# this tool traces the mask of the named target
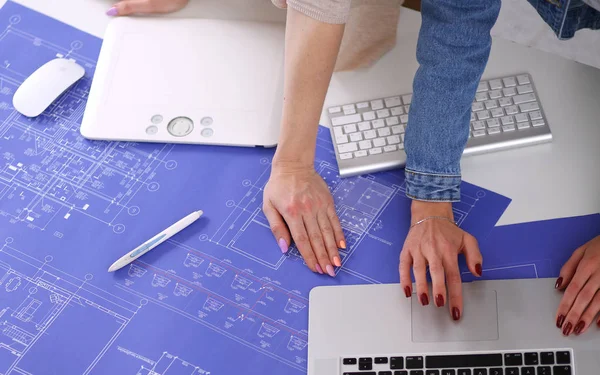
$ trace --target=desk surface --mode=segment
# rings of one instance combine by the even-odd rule
[[[554,136],[553,142],[549,144],[465,158],[462,163],[464,179],[510,197],[513,201],[499,223],[504,224],[600,212],[600,122],[600,70],[506,41],[495,39],[489,63],[483,77],[488,78],[528,71],[533,77]],[[415,50],[420,22],[420,13],[405,9],[400,16],[397,47],[372,67],[360,71],[336,73],[332,80],[325,106],[396,94],[412,92],[412,79],[417,68]],[[19,2],[97,36],[101,37],[109,20],[104,13],[111,3],[103,0],[63,0],[59,2],[48,2],[37,0],[20,0]],[[284,21],[284,13],[271,5],[269,0],[250,2],[243,0],[193,0],[189,7],[173,16],[191,16],[279,21]],[[6,1],[0,0],[0,6]]]

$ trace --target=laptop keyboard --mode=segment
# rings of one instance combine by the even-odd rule
[[[342,375],[574,375],[572,353],[571,349],[562,349],[560,350],[545,350],[521,352],[492,352],[468,354],[414,355],[407,356],[351,357],[342,358]]]

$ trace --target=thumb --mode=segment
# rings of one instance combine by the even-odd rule
[[[477,239],[468,233],[465,232],[463,239],[463,252],[465,256],[467,265],[469,269],[472,274],[478,277],[482,277],[482,256],[479,247]]]
[[[288,227],[280,213],[277,210],[269,201],[265,201],[263,205],[263,211],[269,223],[272,232],[282,253],[287,253],[288,250],[291,244],[291,236]]]
[[[152,13],[157,11],[151,8],[153,8],[150,1],[146,0],[122,0],[115,4],[105,13],[110,16],[126,16],[138,13]]]

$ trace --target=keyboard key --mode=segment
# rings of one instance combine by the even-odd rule
[[[357,142],[363,140],[362,134],[363,133],[358,132],[350,134],[350,140],[353,142]]]
[[[406,124],[408,121],[408,116],[406,113],[405,115],[401,115],[400,118],[401,123]]]
[[[363,133],[365,139],[372,139],[377,137],[376,130],[368,130]]]
[[[354,152],[354,157],[357,158],[364,157],[368,155],[367,151],[366,150],[362,150],[360,151]],[[370,369],[372,368],[367,368],[367,370]]]
[[[441,375],[456,375],[456,371],[453,369],[444,369],[443,371],[442,369]]]
[[[380,154],[383,152],[381,147],[374,147],[376,148],[371,148],[369,151],[369,155],[373,155]]]
[[[357,131],[357,129],[356,124],[349,124],[344,126],[344,130],[345,134],[347,134],[352,133]]]
[[[392,375],[392,371],[380,371],[379,370],[378,375]]]
[[[570,352],[566,351],[558,351],[560,352],[556,352],[556,363],[559,364],[569,364],[571,363]]]
[[[391,134],[391,130],[388,128],[381,128],[376,132],[378,132],[378,136],[381,137],[389,136]]]
[[[517,76],[517,80],[520,86],[521,85],[530,83],[529,75],[525,74]]]
[[[504,373],[503,369],[501,368],[490,368],[489,371],[489,375],[503,375]]]
[[[398,116],[404,114],[404,111],[402,106],[398,106],[400,107],[395,107],[391,108],[391,115],[396,116]]]
[[[511,88],[506,88],[502,90],[505,97],[506,96],[513,96],[517,94],[516,89],[513,87],[509,87]]]
[[[373,120],[377,118],[376,117],[375,112],[371,111],[367,112],[364,112],[362,115],[364,120],[367,121]]]
[[[500,117],[504,116],[504,112],[502,108],[495,108],[490,111],[493,118],[494,117]]]
[[[489,100],[485,102],[485,105],[486,109],[490,109],[498,107],[498,102],[495,100]]]
[[[516,367],[505,368],[505,375],[519,375],[519,369]]]
[[[473,374],[474,375],[487,375],[487,369],[481,368],[479,369],[474,369]]]
[[[492,90],[500,89],[503,87],[500,79],[489,80],[489,85]]]
[[[357,113],[356,112],[356,110],[354,104],[350,104],[352,105],[346,105],[342,107],[344,114],[348,115]]]
[[[426,375],[440,375],[440,374],[439,370],[426,370]]]
[[[397,150],[397,146],[395,145],[388,145],[383,148],[384,152],[390,152],[395,151]]]
[[[521,366],[523,365],[523,361],[522,354],[520,353],[505,353],[504,356],[505,366]]]
[[[410,105],[412,101],[412,94],[402,95],[402,100],[405,105]]]
[[[374,363],[379,364],[383,364],[388,363],[388,358],[386,357],[377,357],[374,359]]]
[[[487,93],[483,92],[476,94],[475,99],[478,102],[480,102],[488,100],[488,96]]]
[[[369,108],[369,103],[367,102],[359,102],[361,103],[357,103],[356,106],[357,109],[362,109]]]
[[[332,118],[331,121],[332,125],[335,126],[344,125],[359,122],[362,120],[360,114],[354,114],[350,115],[342,116]]]
[[[411,105],[405,105],[404,108],[405,113],[408,114],[409,114],[410,106]]]
[[[485,123],[482,121],[475,121],[471,123],[472,127],[474,130],[478,130],[485,129]]]
[[[486,135],[486,131],[484,130],[477,130],[472,132],[474,138],[475,137],[480,137]]]
[[[525,122],[529,120],[527,114],[519,114],[515,116],[516,122]]]
[[[330,114],[340,113],[341,112],[341,108],[340,106],[336,106],[334,107],[330,107],[328,111],[329,111]]]
[[[539,364],[538,353],[525,353],[524,356],[525,361],[525,365],[537,365]]]
[[[490,118],[490,114],[489,111],[484,111],[486,110],[478,112],[477,111],[477,116],[478,120],[482,120]]]
[[[517,87],[517,90],[518,94],[532,93],[533,92],[533,88],[532,85],[528,84],[524,85],[522,85]]]
[[[380,99],[376,100],[371,101],[371,107],[373,110],[377,110],[382,109],[384,108],[382,99],[381,101]]]
[[[543,120],[539,119],[538,120],[534,120],[532,121],[532,125],[535,127],[537,127],[545,125],[545,122]]]
[[[506,98],[501,98],[498,100],[499,104],[501,107],[505,107],[513,104],[512,99],[509,97],[504,97]]]
[[[399,120],[397,116],[391,116],[393,117],[386,118],[386,120],[385,121],[387,126],[391,126],[399,124]]]
[[[364,150],[372,148],[372,144],[370,140],[364,140],[359,142],[359,148],[362,150]],[[378,363],[386,363],[384,362],[375,362]]]
[[[480,111],[485,109],[484,104],[481,102],[476,102],[472,104],[472,111],[475,112]]]
[[[344,358],[343,360],[343,364],[346,365],[352,365],[357,364],[357,359],[355,358]]]
[[[494,91],[490,91],[489,94],[488,93],[490,99],[497,99],[502,97],[502,93],[501,90],[492,90]]]
[[[423,370],[412,370],[411,372],[410,370],[410,375],[424,375],[424,374]]]
[[[340,153],[353,152],[358,150],[357,144],[353,142],[352,142],[350,143],[349,143],[338,145],[338,152]]]
[[[451,368],[474,367],[491,367],[502,366],[502,354],[466,354],[464,355],[428,355],[426,358],[426,368]]]
[[[499,127],[500,125],[500,121],[496,118],[492,119],[488,119],[486,122],[488,128]]]
[[[401,371],[394,371],[394,375],[408,375],[408,371],[404,370],[399,370]]]
[[[385,101],[385,106],[389,108],[389,107],[393,107],[398,106],[402,104],[401,100],[399,96],[395,96],[393,97],[387,98],[383,101]]]
[[[339,155],[341,160],[344,160],[351,159],[353,156],[351,152],[347,153],[343,153]]]
[[[515,105],[521,104],[524,103],[532,102],[536,100],[536,98],[535,94],[531,93],[528,94],[518,95],[512,98]]]
[[[554,366],[553,369],[553,375],[570,375],[572,374],[571,370],[571,366]]]
[[[527,103],[519,105],[519,108],[521,112],[527,112],[536,110],[540,110],[539,105],[537,102],[529,102],[531,103]]]
[[[403,150],[404,148],[404,144],[402,143],[397,145],[399,150]]]
[[[391,127],[392,133],[393,134],[399,134],[404,133],[405,129],[403,125],[396,125]]]
[[[390,360],[390,368],[393,369],[403,369],[404,367],[404,358],[402,357],[391,357]]]
[[[521,370],[521,375],[535,375],[535,367],[522,367]]]
[[[489,87],[487,82],[483,81],[478,84],[477,92],[481,92],[488,91]]]
[[[471,370],[469,369],[459,369],[457,375],[471,375]]]
[[[343,127],[341,126],[336,127],[332,128],[334,129],[334,134],[337,138],[337,136],[341,136],[344,135],[343,131]]]
[[[374,129],[377,129],[385,127],[385,123],[383,119],[372,120],[372,125]]]
[[[501,131],[499,127],[494,127],[496,128],[489,128],[487,131],[489,135],[499,134]]]
[[[514,77],[506,77],[508,78],[503,78],[503,82],[505,87],[510,87],[515,86],[517,85],[516,81]]]
[[[388,144],[396,144],[400,143],[400,137],[397,135],[391,135],[393,136],[388,136],[387,139]]]
[[[529,115],[531,119],[531,120],[535,120],[542,119],[542,115],[540,111],[532,111],[534,112],[530,112]]]
[[[510,106],[505,108],[505,111],[507,115],[513,115],[518,113],[519,111],[517,106],[512,105]]]
[[[386,143],[385,138],[378,138],[373,140],[373,145],[376,147],[382,147],[386,145]]]
[[[339,144],[347,143],[349,140],[347,135],[344,135],[340,136],[336,136],[335,139],[336,143]]]
[[[505,132],[509,132],[514,131],[516,130],[515,125],[504,125],[506,126],[502,126],[502,131]]]
[[[359,363],[359,370],[363,371],[366,370],[372,370],[372,363]],[[375,374],[374,372],[373,374]]]
[[[526,129],[531,127],[531,124],[528,122],[520,122],[522,123],[518,123],[517,126],[518,130],[521,130]]]
[[[387,109],[382,109],[377,111],[377,117],[380,118],[385,118],[390,116],[390,111]]]
[[[370,372],[344,372],[343,375],[377,375],[376,372],[372,371]]]
[[[360,131],[365,131],[370,129],[371,127],[371,123],[368,121],[364,121],[366,122],[361,122],[357,124]]]
[[[502,125],[507,125],[514,124],[514,121],[512,116],[506,116],[501,118]]]
[[[552,375],[551,372],[551,367],[549,366],[539,366],[537,369],[537,375]]]
[[[554,353],[552,352],[542,352],[540,355],[540,360],[541,364],[548,364],[552,365],[555,363],[554,358]]]

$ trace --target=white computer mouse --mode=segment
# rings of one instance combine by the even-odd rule
[[[35,117],[39,115],[55,101],[59,96],[76,82],[83,77],[85,73],[85,69],[70,59],[56,58],[46,63],[39,68],[26,79],[16,91],[13,97],[13,105],[16,110],[25,116],[30,117]]]

